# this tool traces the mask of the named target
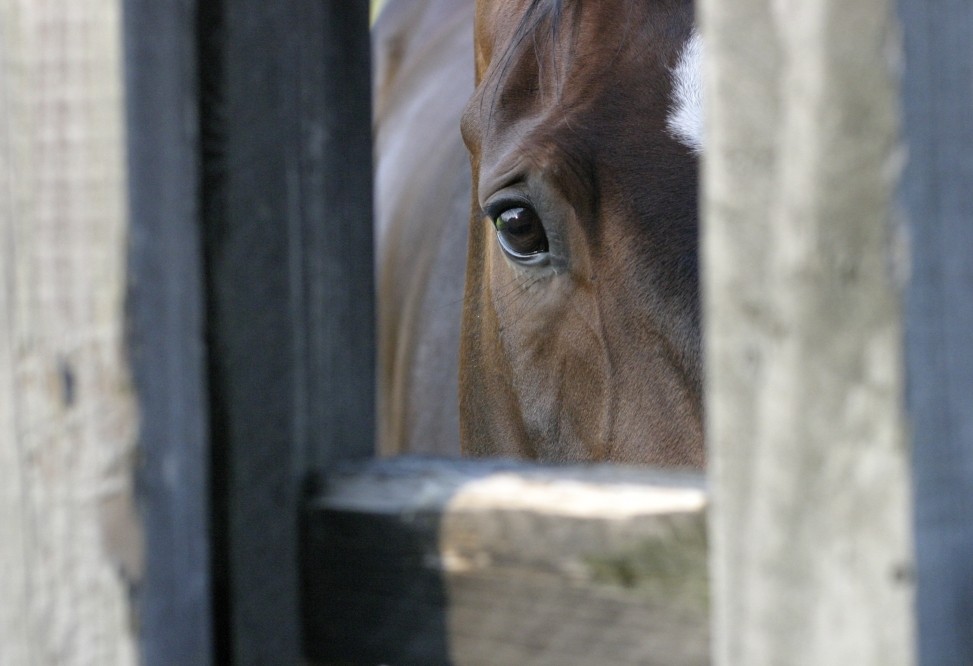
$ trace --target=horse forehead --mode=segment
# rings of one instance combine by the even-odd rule
[[[518,75],[533,74],[540,85],[567,84],[577,87],[604,87],[622,82],[629,83],[640,77],[644,79],[668,78],[676,67],[677,58],[694,43],[693,0],[600,0],[596,2],[572,0],[479,0],[486,6],[477,13],[478,83],[485,78],[490,79],[496,93],[508,85],[518,85]]]
[[[698,154],[703,151],[703,95],[702,74],[703,42],[699,34],[694,32],[683,48],[677,64],[673,70],[672,99],[667,122],[667,128],[674,137]]]
[[[641,114],[642,129],[659,128],[698,154],[702,147],[701,41],[693,29],[691,1],[648,2],[644,0],[603,0],[580,3],[576,0],[479,0],[477,40],[488,44],[478,49],[480,87],[463,126],[493,135],[521,132],[524,125],[589,127],[589,114],[601,114],[605,102],[623,115]],[[510,91],[531,97],[518,110],[498,101],[510,99]],[[632,105],[619,107],[616,100],[631,100]],[[535,134],[551,138],[550,130]],[[485,109],[488,119],[480,118]]]
[[[524,49],[514,49],[522,58],[536,55],[537,47],[554,39],[568,43],[586,58],[603,56],[614,57],[622,48],[635,48],[649,56],[666,57],[688,39],[692,29],[694,0],[476,0],[475,36],[478,49],[483,49],[484,65],[488,66],[498,56],[503,56],[511,45],[529,47]],[[591,47],[605,47],[602,53]]]

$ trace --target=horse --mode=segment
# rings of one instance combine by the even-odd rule
[[[379,234],[381,430],[386,451],[449,453],[458,431],[463,455],[506,456],[554,462],[599,461],[701,467],[704,462],[698,254],[698,163],[703,147],[700,72],[702,44],[694,26],[692,0],[390,0],[374,29],[376,152],[376,205]]]
[[[378,307],[378,424],[380,453],[389,454],[404,452],[449,455],[459,455],[458,366],[471,178],[470,165],[460,132],[460,116],[473,91],[473,2],[454,0],[387,0],[372,29],[376,244]]]

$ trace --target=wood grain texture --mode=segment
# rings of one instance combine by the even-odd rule
[[[933,666],[958,666],[973,663],[973,523],[973,401],[973,262],[969,256],[973,243],[973,199],[970,195],[973,167],[973,4],[953,1],[936,3],[902,0],[898,3],[904,35],[905,67],[903,87],[903,106],[908,160],[900,190],[901,201],[909,219],[912,268],[907,298],[906,324],[916,512],[919,639],[921,663]]]
[[[3,0],[0,4],[0,525],[0,662],[6,666],[30,664],[131,664],[137,661],[128,585],[140,575],[142,544],[132,500],[132,474],[137,417],[123,341],[126,242],[124,132],[121,76],[120,3],[115,0],[76,3],[65,0]]]
[[[310,500],[305,521],[304,586],[305,637],[308,657],[323,663],[590,664],[708,664],[708,596],[703,485],[698,475],[607,467],[554,468],[507,462],[457,461],[400,458],[347,467],[325,479],[323,490]]]
[[[703,243],[707,373],[707,421],[713,490],[714,659],[721,665],[854,664],[911,664],[914,658],[908,449],[903,427],[904,384],[900,292],[904,273],[891,209],[902,155],[898,142],[895,23],[892,4],[884,0],[768,3],[764,0],[703,0],[701,7],[708,113],[704,167]]]

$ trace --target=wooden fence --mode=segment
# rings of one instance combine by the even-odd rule
[[[615,468],[544,468],[500,462],[370,461],[373,437],[373,302],[368,91],[368,2],[343,0],[179,0],[0,0],[0,541],[0,664],[423,663],[896,664],[961,665],[973,662],[973,351],[973,202],[967,192],[973,180],[973,6],[960,2],[702,0],[697,9],[704,42],[707,109],[703,242],[710,466],[707,492],[700,477]]]

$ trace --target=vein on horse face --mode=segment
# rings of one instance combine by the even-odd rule
[[[694,33],[684,46],[679,59],[672,73],[673,78],[672,85],[673,105],[667,120],[667,127],[672,135],[698,154],[703,152],[703,121],[702,76],[701,70],[703,46],[702,40],[698,33]]]

